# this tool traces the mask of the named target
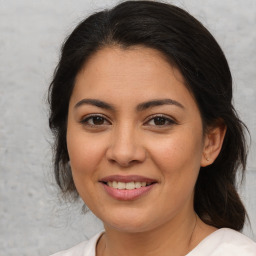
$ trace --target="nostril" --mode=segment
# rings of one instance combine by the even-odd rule
[[[122,161],[118,160],[119,161],[112,159],[107,160],[112,164],[116,164],[122,167],[130,167],[134,165],[135,164],[137,164],[141,162],[137,160],[126,161]]]
[[[135,143],[133,137],[133,143],[127,141],[121,140],[117,140],[117,138],[116,137],[115,143],[110,146],[109,147],[106,152],[106,156],[110,163],[116,163],[123,167],[128,167],[128,166],[142,162],[146,159],[146,152],[144,147],[139,143]]]

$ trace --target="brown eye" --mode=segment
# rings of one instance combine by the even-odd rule
[[[167,119],[163,117],[157,117],[153,118],[153,120],[155,125],[165,125],[167,121]]]
[[[176,123],[175,121],[170,118],[160,115],[159,116],[155,116],[147,121],[146,124],[146,125],[151,126],[170,126]]]
[[[110,123],[107,119],[100,115],[92,115],[88,117],[86,117],[82,120],[81,121],[82,124],[90,126],[97,126],[106,125],[110,125]]]
[[[92,119],[92,123],[95,125],[100,125],[104,124],[104,118],[100,116],[96,116],[91,118]]]

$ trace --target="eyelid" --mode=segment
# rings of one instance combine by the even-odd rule
[[[92,113],[94,114],[90,114],[83,116],[79,122],[83,125],[85,125],[93,127],[98,127],[108,125],[112,125],[111,120],[110,122],[109,118],[102,114],[96,113]],[[178,123],[175,118],[168,116],[170,115],[160,114],[154,114],[150,116],[146,118],[146,119],[143,123],[143,125],[147,125],[148,121],[149,122],[155,118],[160,117],[165,119],[168,123],[169,124],[159,125],[149,125],[148,123],[148,126],[155,126],[159,128],[169,126],[171,126]],[[105,124],[105,123],[97,125],[98,124],[89,124],[88,121],[91,117],[92,119],[94,117],[100,117],[104,119],[104,122],[106,122],[109,124]]]
[[[169,123],[170,124],[164,125],[163,124],[162,127],[170,126],[174,124],[178,124],[178,123],[175,118],[169,116],[164,114],[155,114],[150,116],[149,116],[144,123],[145,124],[152,120],[153,119],[159,117],[166,119]],[[158,125],[148,125],[151,126],[156,126]],[[158,127],[160,128],[161,126],[160,124]]]
[[[107,121],[109,123],[106,125],[111,125],[111,121],[110,123],[109,118],[102,114],[96,113],[92,114],[90,114],[83,116],[79,122],[84,125],[86,125],[86,122],[89,120],[90,120],[90,118],[97,117],[101,117],[105,120],[103,121]],[[107,124],[99,125],[93,125],[87,124],[89,126],[103,126]]]

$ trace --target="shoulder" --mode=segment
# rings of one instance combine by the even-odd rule
[[[95,256],[95,252],[96,244],[98,240],[103,233],[104,232],[100,232],[87,241],[85,241],[69,249],[55,253],[50,256]]]
[[[197,256],[201,255],[218,256],[242,256],[240,255],[247,256],[256,256],[256,243],[241,233],[231,229],[226,228],[222,228],[214,232],[203,240],[199,245],[190,252],[187,256]]]

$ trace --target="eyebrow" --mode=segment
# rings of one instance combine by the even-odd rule
[[[184,106],[180,103],[177,101],[170,99],[155,99],[157,100],[153,100],[141,103],[138,105],[137,105],[136,109],[139,113],[140,112],[153,107],[165,105],[173,105],[181,108],[184,109]],[[112,105],[103,101],[95,99],[82,99],[82,100],[77,103],[76,102],[75,108],[77,108],[85,104],[91,105],[108,110],[115,111],[115,107]]]
[[[111,106],[113,105],[107,103],[100,100],[94,99],[82,99],[82,100],[77,103],[76,102],[75,108],[77,108],[82,105],[86,104],[96,106],[100,108],[101,108],[114,111],[114,106]]]
[[[180,103],[177,101],[170,99],[157,99],[155,100],[148,101],[140,104],[136,107],[137,112],[138,111],[142,111],[153,107],[165,105],[174,105],[179,107],[183,109],[184,109],[184,106]]]

